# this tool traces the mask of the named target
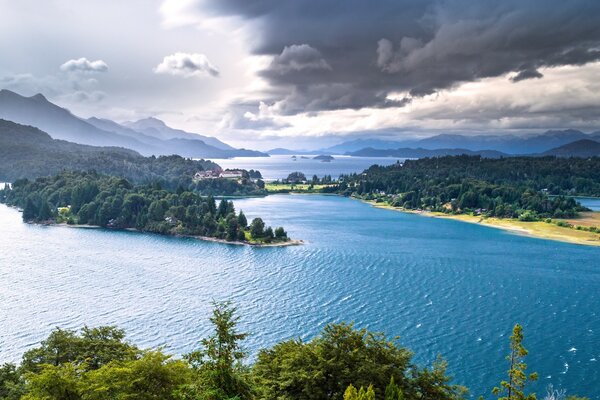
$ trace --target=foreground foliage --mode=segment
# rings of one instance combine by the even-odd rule
[[[170,234],[202,236],[223,239],[229,241],[240,241],[258,243],[266,243],[288,241],[287,234],[283,228],[274,229],[265,226],[261,218],[254,219],[250,225],[242,212],[236,213],[232,202],[223,200],[218,205],[212,197],[202,197],[194,192],[186,191],[181,188],[175,192],[163,189],[158,185],[135,186],[125,179],[101,175],[91,172],[64,172],[53,177],[39,178],[34,181],[18,180],[9,188],[0,191],[0,201],[23,209],[23,220],[27,222],[65,222],[69,224],[85,224],[111,228],[124,229],[132,228],[141,231]]]
[[[26,352],[20,366],[5,363],[0,369],[0,400],[110,400],[117,399],[140,400],[210,400],[297,399],[382,400],[456,400],[465,398],[467,389],[451,384],[444,360],[438,359],[431,368],[421,368],[412,363],[412,353],[399,345],[396,339],[389,339],[382,334],[354,328],[352,324],[328,324],[319,336],[310,341],[290,340],[261,351],[255,363],[250,366],[243,364],[246,355],[240,344],[248,335],[238,331],[239,317],[231,303],[215,303],[212,317],[213,333],[207,338],[200,340],[198,349],[180,359],[174,359],[159,350],[142,350],[124,340],[124,332],[114,327],[84,328],[79,332],[56,329],[38,347]],[[523,391],[525,381],[518,378],[524,369],[523,358],[526,352],[522,344],[522,330],[517,324],[511,340],[509,383],[502,382],[502,388],[511,390],[504,400],[535,399],[535,394],[525,395]],[[566,397],[564,392],[549,388],[547,400],[558,400]],[[502,390],[493,391],[500,395]]]

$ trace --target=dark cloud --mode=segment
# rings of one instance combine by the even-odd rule
[[[461,83],[515,72],[515,80],[540,77],[539,68],[567,65],[580,65],[600,59],[600,2],[596,0],[506,0],[501,2],[462,0],[380,0],[376,2],[361,0],[327,1],[316,0],[221,0],[213,2],[200,2],[202,9],[215,15],[236,16],[248,21],[254,29],[253,54],[274,56],[273,62],[262,74],[281,92],[282,108],[288,112],[324,109],[397,106],[397,102],[388,101],[388,93],[407,92],[414,96],[432,93]]]
[[[510,78],[512,82],[517,82],[528,79],[539,79],[543,78],[543,74],[541,74],[538,70],[532,69],[529,69],[521,71],[518,74],[513,77]]]

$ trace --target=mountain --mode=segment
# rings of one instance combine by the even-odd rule
[[[347,141],[340,144],[318,150],[317,153],[336,154],[345,154],[349,152],[354,152],[365,148],[382,149],[395,149],[401,147],[406,147],[410,146],[409,141],[398,141],[374,139],[357,139],[355,140]],[[414,140],[413,143],[418,142]]]
[[[183,179],[187,176],[190,180],[194,173],[200,170],[217,168],[219,166],[209,161],[193,161],[178,156],[158,157],[144,157],[132,150],[116,147],[101,147],[78,144],[56,139],[35,127],[23,125],[0,119],[0,181],[11,182],[21,178],[33,178],[55,174],[63,170],[95,170],[101,173],[125,177],[133,181],[146,181],[170,179],[176,181]]]
[[[558,147],[554,148],[543,153],[543,155],[551,155],[561,157],[592,157],[596,156],[600,157],[600,142],[593,140],[587,139],[583,139]]]
[[[320,152],[318,151],[296,150],[294,150],[283,148],[276,148],[266,151],[270,155],[308,155],[317,154]]]
[[[577,130],[551,130],[540,134],[527,136],[507,135],[476,135],[472,136],[452,134],[442,134],[422,139],[412,139],[395,141],[374,139],[361,139],[349,141],[327,148],[318,151],[322,153],[337,154],[343,154],[360,150],[364,148],[383,149],[414,148],[419,148],[431,150],[448,149],[462,149],[474,151],[487,150],[493,150],[509,154],[529,154],[540,153],[571,142],[592,137],[600,137],[600,131],[589,135]]]
[[[0,90],[0,118],[23,124],[37,127],[51,135],[54,138],[84,144],[100,146],[117,146],[130,148],[143,152],[150,152],[151,148],[135,139],[99,129],[74,115],[69,111],[50,102],[41,94],[29,97],[25,97],[8,90]]]
[[[188,132],[181,130],[172,128],[168,126],[162,121],[153,117],[151,117],[132,122],[126,122],[122,125],[149,136],[163,140],[178,139],[200,140],[209,145],[224,150],[236,150],[235,148],[221,141],[216,138]]]
[[[53,138],[81,144],[100,146],[117,146],[134,150],[143,155],[166,155],[177,154],[185,157],[196,158],[222,158],[256,156],[267,156],[266,154],[252,150],[236,149],[213,138],[201,136],[171,128],[158,119],[149,119],[138,121],[131,125],[145,127],[142,132],[106,119],[92,118],[84,120],[76,116],[69,111],[50,102],[41,94],[29,97],[22,96],[9,90],[0,90],[0,118],[22,124],[34,126],[48,133]],[[203,138],[218,145],[218,147],[206,143]]]
[[[508,154],[492,150],[483,150],[475,151],[464,149],[438,149],[432,150],[420,148],[413,149],[411,148],[385,149],[380,149],[366,148],[355,152],[346,153],[349,155],[359,157],[387,157],[410,158],[440,157],[444,156],[461,155],[479,155],[486,158],[497,158],[509,156]]]

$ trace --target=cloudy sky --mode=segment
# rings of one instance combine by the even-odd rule
[[[562,128],[600,130],[600,2],[596,0],[514,0],[492,1],[452,0],[295,0],[291,1],[271,0],[85,0],[0,0],[0,86],[29,96],[39,92],[82,117],[97,116],[123,121],[150,116],[161,118],[173,126],[218,137],[235,145],[263,149],[279,146],[298,148],[338,142],[343,139],[370,136],[394,137],[423,136],[444,132],[485,133],[523,133]]]

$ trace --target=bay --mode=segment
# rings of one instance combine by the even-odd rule
[[[356,157],[335,155],[333,161],[329,162],[324,162],[313,159],[314,156],[299,155],[294,158],[289,155],[273,155],[269,157],[239,157],[228,159],[214,159],[213,161],[220,165],[224,169],[254,169],[260,171],[264,179],[269,180],[285,179],[290,173],[298,171],[303,172],[309,180],[314,174],[321,178],[326,175],[331,175],[334,180],[338,178],[340,174],[346,174],[362,172],[364,170],[375,164],[382,165],[390,165],[399,161],[401,162],[405,160],[391,157]]]
[[[116,325],[125,329],[131,341],[143,347],[166,346],[165,351],[180,355],[197,347],[199,339],[209,334],[210,300],[233,300],[239,307],[243,329],[251,334],[245,345],[253,358],[258,350],[288,338],[311,339],[329,322],[354,321],[357,326],[401,336],[401,343],[414,350],[418,364],[429,365],[439,353],[445,357],[456,382],[470,387],[472,395],[491,398],[490,391],[505,375],[509,332],[516,322],[524,325],[529,369],[540,373],[538,395],[549,383],[580,395],[600,400],[600,316],[600,249],[519,236],[492,228],[374,208],[362,202],[335,196],[309,195],[280,195],[234,201],[249,217],[263,216],[271,226],[285,225],[291,237],[306,240],[306,245],[282,248],[253,248],[144,234],[96,229],[79,229],[22,224],[18,211],[0,205],[0,362],[18,361],[24,351],[39,343],[56,326],[75,329],[84,325]]]

